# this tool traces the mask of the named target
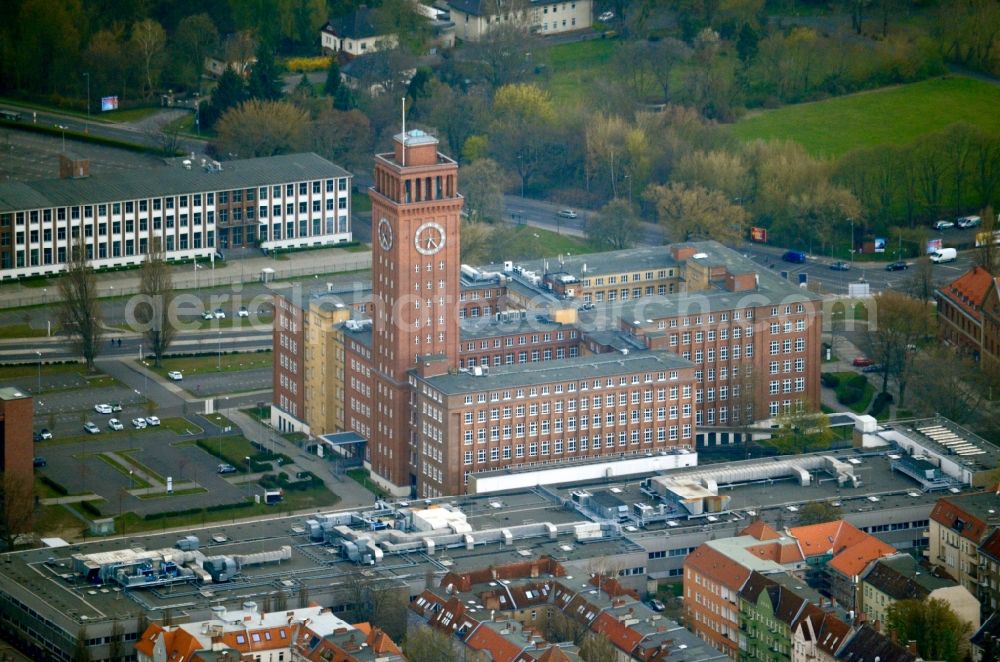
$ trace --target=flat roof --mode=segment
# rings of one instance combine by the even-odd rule
[[[30,394],[15,387],[0,387],[0,400],[15,400],[30,397]]]
[[[209,191],[252,188],[280,183],[329,178],[352,177],[349,172],[314,153],[292,154],[222,162],[221,170],[209,172],[196,161],[189,170],[182,166],[182,159],[169,159],[162,168],[155,169],[129,170],[77,179],[63,178],[0,183],[0,213],[39,208],[95,204]]]
[[[494,367],[486,374],[479,376],[466,372],[422,378],[430,386],[446,394],[453,394],[541,384],[567,380],[581,380],[637,372],[654,372],[690,368],[695,365],[674,354],[666,352],[643,351],[626,354],[614,353],[584,356],[519,365]]]

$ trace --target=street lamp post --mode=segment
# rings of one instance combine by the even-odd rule
[[[38,374],[36,394],[39,394],[41,390],[41,373],[42,355],[40,351],[35,351],[38,358]]]
[[[849,219],[851,226],[850,247],[849,249],[850,257],[852,266],[853,266],[855,249],[854,242],[854,218]]]
[[[91,102],[90,99],[90,72],[84,72],[83,74],[86,79],[87,83],[87,123],[85,133],[89,133],[90,109]]]
[[[247,473],[249,474],[251,470],[250,460],[250,456],[245,456],[245,460],[247,465]],[[250,480],[247,480],[247,494],[248,500],[251,495]]]

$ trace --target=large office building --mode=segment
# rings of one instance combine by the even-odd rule
[[[265,250],[335,244],[350,241],[350,173],[315,154],[307,153],[220,162],[184,158],[168,159],[162,168],[127,171],[111,175],[89,176],[89,161],[69,154],[61,155],[60,178],[0,184],[0,280],[59,273],[81,242],[92,267],[99,269],[141,264],[150,250],[161,246],[167,260],[211,259],[216,252],[239,247],[257,247]]]
[[[25,476],[32,477],[33,437],[33,398],[22,390],[12,387],[2,387],[0,391],[0,472],[9,475]]]
[[[373,267],[371,288],[304,296],[298,291],[276,295],[273,425],[281,431],[300,430],[317,437],[351,431],[363,441],[363,459],[377,481],[391,493],[429,497],[466,492],[472,476],[505,469],[613,460],[706,444],[729,443],[741,437],[753,423],[819,403],[820,299],[716,242],[707,241],[580,256],[560,256],[524,263],[509,262],[480,268],[459,264],[461,203],[455,162],[437,151],[438,140],[417,130],[394,137],[394,152],[376,155],[373,188]]]

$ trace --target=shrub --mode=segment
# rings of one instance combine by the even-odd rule
[[[837,388],[836,393],[838,402],[845,405],[850,405],[860,401],[864,393],[864,389],[855,387],[851,384],[842,384]]]
[[[852,387],[864,390],[865,387],[868,381],[865,375],[861,374],[855,374],[848,379],[847,383]]]
[[[892,395],[888,393],[882,392],[876,396],[870,410],[870,415],[877,417],[883,413],[893,401]]]
[[[296,57],[288,58],[285,63],[288,71],[301,73],[312,71],[324,71],[330,68],[331,56],[317,56],[315,57]]]
[[[825,373],[821,373],[821,382],[823,386],[830,388],[836,388],[840,382],[839,376],[833,373],[823,372]]]
[[[40,481],[45,485],[61,496],[65,496],[68,494],[68,490],[64,486],[47,476],[41,476]]]

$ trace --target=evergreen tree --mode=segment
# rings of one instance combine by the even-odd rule
[[[758,44],[760,37],[749,23],[744,23],[739,33],[736,44],[738,56],[741,61],[745,66],[749,65],[756,55],[758,48]]]
[[[327,76],[324,87],[324,94],[335,98],[342,84],[340,69],[336,56],[331,56],[331,62],[327,72]]]
[[[256,53],[256,61],[253,66],[248,82],[247,89],[249,97],[264,100],[279,100],[282,96],[282,70],[275,58],[273,50],[266,42],[262,42]]]
[[[228,68],[219,78],[218,83],[212,95],[211,101],[204,105],[201,114],[201,123],[206,127],[211,127],[228,110],[242,103],[248,97],[243,79],[232,68]]]

